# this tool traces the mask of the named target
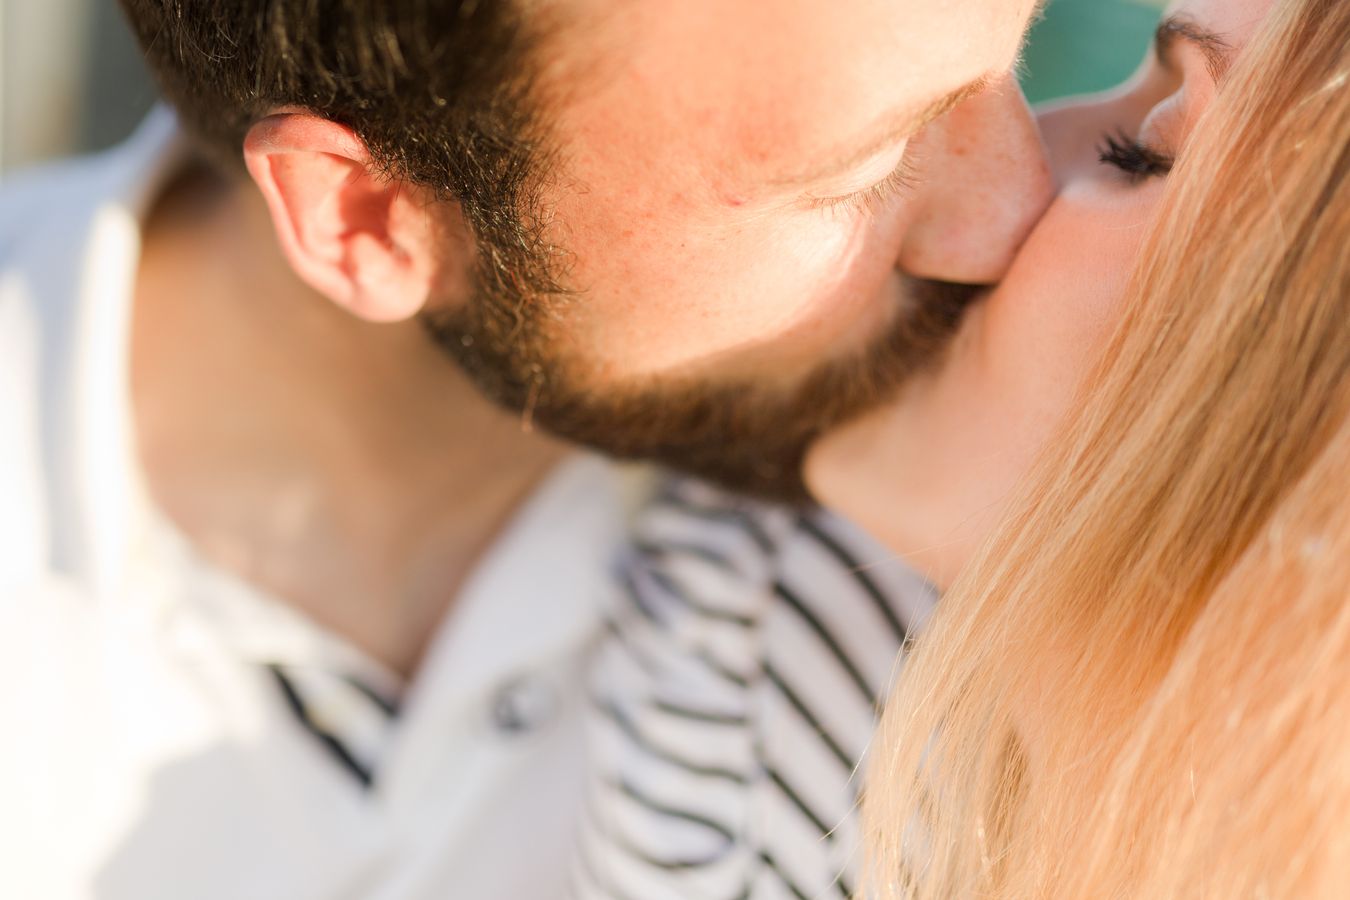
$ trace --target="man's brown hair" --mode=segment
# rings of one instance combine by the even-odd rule
[[[457,201],[484,250],[489,274],[516,280],[546,280],[529,213],[540,153],[531,107],[526,31],[513,3],[493,0],[119,0],[165,96],[174,105],[183,124],[218,161],[242,167],[242,143],[251,125],[279,108],[298,107],[353,128],[385,174],[428,189],[437,199]]]

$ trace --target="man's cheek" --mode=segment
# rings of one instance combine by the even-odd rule
[[[749,353],[771,349],[786,354],[802,344],[815,349],[839,332],[833,329],[857,316],[851,301],[863,295],[867,280],[858,263],[863,244],[850,228],[824,227],[809,222],[808,227],[778,227],[743,233],[721,243],[716,249],[717,263],[709,268],[710,297],[720,297],[716,310],[708,310],[738,347]]]
[[[568,329],[606,379],[691,372],[763,377],[783,363],[813,365],[858,318],[856,303],[879,278],[869,278],[864,263],[870,233],[863,221],[834,218],[824,212],[795,210],[753,214],[717,214],[702,210],[627,218],[605,205],[576,208],[570,245],[576,261],[569,271],[568,285],[579,295],[569,306]],[[873,259],[870,266],[884,273],[891,266]]]

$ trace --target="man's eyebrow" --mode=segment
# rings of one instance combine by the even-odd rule
[[[776,179],[771,183],[775,186],[791,186],[817,182],[848,171],[875,156],[887,147],[899,143],[970,98],[986,90],[993,79],[986,74],[962,86],[933,102],[916,114],[911,110],[888,116],[863,136],[849,145],[852,149],[843,152],[826,163],[808,171]]]
[[[1174,15],[1166,18],[1158,25],[1155,34],[1155,49],[1159,61],[1165,68],[1175,68],[1175,47],[1178,40],[1186,41],[1196,47],[1205,57],[1207,69],[1216,83],[1222,80],[1232,63],[1235,50],[1221,36],[1184,17]]]

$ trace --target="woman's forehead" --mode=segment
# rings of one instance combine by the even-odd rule
[[[1274,5],[1275,0],[1174,0],[1168,8],[1169,14],[1183,17],[1221,36],[1230,46],[1241,47],[1246,44]]]

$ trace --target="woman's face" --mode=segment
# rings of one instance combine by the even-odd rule
[[[1025,243],[1004,281],[970,312],[942,367],[910,386],[896,402],[826,436],[811,450],[806,480],[825,504],[851,517],[921,568],[939,585],[946,585],[995,522],[1005,499],[1062,417],[1081,379],[1101,349],[1116,315],[1142,240],[1153,221],[1170,165],[1215,95],[1224,72],[1275,0],[1179,0],[1169,9],[1153,52],[1137,76],[1115,92],[1047,109],[1039,118],[1060,188],[1058,196]]]

